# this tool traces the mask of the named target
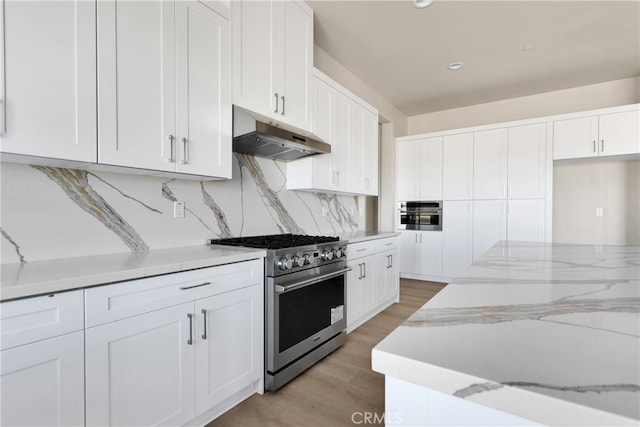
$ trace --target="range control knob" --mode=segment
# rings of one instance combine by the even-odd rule
[[[291,268],[292,266],[292,260],[285,257],[281,257],[277,263],[277,264],[280,270],[286,270]]]
[[[304,264],[304,260],[302,257],[295,255],[297,256],[293,256],[292,261],[293,267],[302,267]]]
[[[337,248],[333,250],[335,251],[334,252],[335,258],[341,258],[343,256],[343,252],[342,248]]]
[[[304,254],[303,257],[303,262],[306,266],[307,265],[311,263],[311,255],[309,254]]]
[[[327,261],[332,260],[333,258],[333,252],[329,250],[324,250],[321,254],[321,256],[322,260]]]

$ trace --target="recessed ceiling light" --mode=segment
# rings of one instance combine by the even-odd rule
[[[457,70],[461,69],[464,65],[464,63],[459,61],[454,61],[456,62],[451,62],[448,66],[449,69],[452,70]]]
[[[522,49],[523,52],[529,52],[533,50],[534,48],[535,47],[531,44],[527,44],[529,45],[525,45]]]
[[[419,8],[425,8],[429,6],[433,3],[434,0],[412,0],[414,7]]]

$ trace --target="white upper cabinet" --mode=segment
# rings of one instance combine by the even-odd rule
[[[508,133],[507,128],[500,128],[491,130],[476,132],[474,134],[474,161],[473,165],[474,183],[474,199],[502,199],[506,198],[507,192],[507,149]]]
[[[96,37],[95,1],[76,0],[57,1],[3,1],[0,11],[0,20],[3,24],[0,37],[0,152],[61,159],[83,162],[96,162]]]
[[[546,181],[546,123],[527,125],[508,128],[508,198],[544,198],[546,191],[545,185]]]
[[[553,127],[554,135],[553,156],[554,160],[582,158],[603,156],[633,154],[640,153],[640,113],[637,108],[628,111],[612,112],[603,112],[603,114],[554,121]]]
[[[397,145],[397,200],[401,201],[414,200],[442,200],[442,164],[443,148],[442,137],[401,140]]]
[[[301,1],[291,0],[245,1],[246,0],[232,2],[233,30],[233,62],[234,88],[233,103],[249,111],[274,124],[283,124],[305,131],[311,131],[312,88],[311,83],[313,60],[313,11]]]
[[[331,153],[306,157],[287,163],[287,190],[316,190],[340,193],[370,195],[378,195],[378,114],[376,110],[359,99],[320,71],[315,69],[313,79],[314,106],[312,124],[313,134],[331,145]]]
[[[106,0],[98,4],[98,35],[99,163],[113,165],[227,178],[231,178],[231,110],[229,84],[230,78],[230,30],[228,20],[197,1],[161,2]]]
[[[463,134],[448,135],[443,137],[443,200],[467,200],[473,198],[473,133],[461,133]]]

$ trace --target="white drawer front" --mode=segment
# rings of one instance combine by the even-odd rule
[[[376,246],[374,241],[363,241],[365,242],[352,243],[348,244],[347,249],[347,259],[351,260],[366,256],[375,253]]]
[[[380,239],[376,240],[376,252],[381,252],[397,248],[399,247],[399,242],[397,237],[391,237],[393,238],[388,238]]]
[[[36,297],[27,298],[15,301],[11,301],[0,304],[0,314],[1,346],[2,350],[80,330],[84,328],[83,319],[83,290],[74,291]]]
[[[244,262],[224,265],[153,277],[87,289],[85,296],[86,318],[86,328],[133,316],[159,309],[230,291],[263,282],[263,263],[261,259]]]

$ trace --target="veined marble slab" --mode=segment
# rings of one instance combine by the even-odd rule
[[[189,247],[153,250],[145,252],[136,252],[80,257],[25,263],[5,264],[1,266],[0,301],[93,286],[146,277],[261,258],[267,254],[264,250],[212,245],[200,245]]]
[[[547,425],[640,425],[640,247],[500,242],[374,348],[372,354],[373,369],[384,374]]]

